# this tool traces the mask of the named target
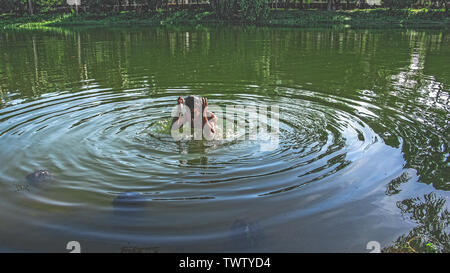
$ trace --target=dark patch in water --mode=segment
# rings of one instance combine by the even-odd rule
[[[38,170],[26,176],[26,180],[30,183],[40,183],[47,182],[53,180],[54,176],[53,175],[50,171],[46,170]]]
[[[115,209],[130,209],[142,207],[146,204],[147,200],[148,201],[142,193],[138,192],[126,192],[118,195],[113,201],[113,205]]]

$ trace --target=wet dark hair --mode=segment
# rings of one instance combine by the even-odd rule
[[[201,112],[203,107],[201,98],[198,98],[200,97],[189,95],[185,100],[185,105],[188,106],[191,112],[191,119],[193,119],[194,115],[194,110],[195,108],[199,110]]]
[[[201,113],[203,113],[203,107],[202,98],[197,96],[189,95],[185,100],[184,104],[188,107],[189,107],[191,114],[191,128],[194,128],[194,109],[196,109]],[[172,121],[172,126],[178,119],[178,117],[174,117]],[[202,126],[204,126],[206,122],[205,121],[203,118],[203,114],[202,117]],[[210,119],[212,118],[208,118],[208,120]]]

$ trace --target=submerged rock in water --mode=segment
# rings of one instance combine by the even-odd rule
[[[144,205],[147,200],[143,194],[139,192],[125,192],[127,193],[122,193],[117,196],[113,201],[113,206],[116,208],[125,208],[136,207]]]
[[[53,179],[53,175],[50,171],[46,170],[38,170],[26,176],[26,180],[31,183],[40,183],[50,181]]]

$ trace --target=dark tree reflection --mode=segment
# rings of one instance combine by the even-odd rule
[[[383,252],[389,252],[394,253],[398,252],[417,253],[415,252],[426,253],[435,252],[446,253],[450,252],[450,240],[449,225],[450,217],[445,198],[437,196],[435,193],[430,193],[421,198],[412,198],[397,202],[397,205],[404,216],[419,224],[407,234],[401,236],[390,246],[384,249]]]

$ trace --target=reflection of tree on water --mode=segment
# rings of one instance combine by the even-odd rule
[[[434,193],[424,195],[423,201],[421,198],[412,198],[397,202],[397,206],[401,210],[403,215],[416,222],[418,225],[406,235],[402,235],[395,241],[393,245],[382,250],[385,252],[450,252],[450,238],[449,227],[450,217],[445,198],[439,197]]]
[[[394,124],[395,134],[405,139],[402,147],[407,163],[406,167],[415,169],[419,171],[422,182],[431,183],[437,189],[448,190],[449,184],[445,181],[448,159],[444,157],[448,147],[448,126],[448,122],[444,117],[448,115],[449,96],[445,89],[445,83],[437,81],[436,76],[426,74],[426,68],[430,66],[430,61],[426,58],[433,53],[433,49],[441,47],[439,46],[447,40],[443,36],[429,35],[414,31],[408,31],[409,37],[409,47],[411,48],[409,66],[398,73],[391,76],[391,87],[389,93],[389,101],[388,106],[395,105],[397,112],[390,115],[396,115],[409,121],[398,124]],[[393,118],[386,115],[383,119],[388,120]],[[443,73],[435,73],[438,75]]]
[[[401,185],[409,181],[412,177],[411,172],[415,171],[413,169],[409,169],[404,172],[399,176],[391,181],[387,186],[386,193],[386,195],[390,196],[393,195],[400,193],[401,189],[400,188]]]

